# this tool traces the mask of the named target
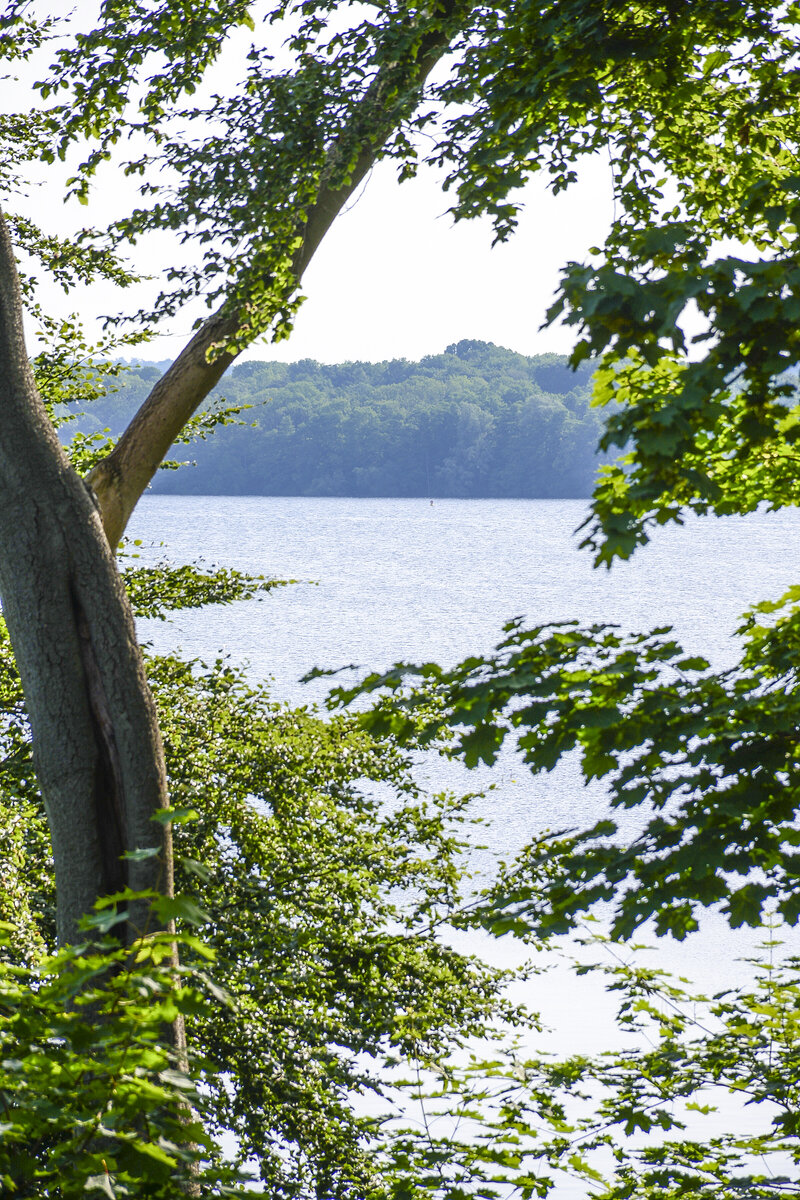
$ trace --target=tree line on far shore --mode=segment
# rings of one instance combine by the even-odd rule
[[[232,369],[211,402],[253,406],[207,441],[195,442],[178,458],[191,458],[194,466],[157,474],[152,490],[163,493],[222,494],[552,498],[589,496],[596,471],[600,414],[590,406],[591,367],[585,363],[572,372],[563,357],[551,354],[527,357],[489,343],[464,340],[418,362],[399,360],[328,365],[308,359],[293,363],[247,361]],[[83,427],[122,429],[161,372],[161,364],[141,363],[121,377],[119,392],[92,406]]]

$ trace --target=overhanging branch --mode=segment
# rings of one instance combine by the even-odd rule
[[[241,304],[234,308],[227,300],[198,330],[148,396],[111,453],[89,473],[88,480],[97,497],[109,544],[116,546],[139,499],[183,427],[240,352],[244,310]],[[437,6],[435,26],[422,38],[406,64],[390,63],[381,68],[362,99],[348,130],[332,144],[321,172],[321,183],[314,205],[298,215],[297,227],[303,238],[289,266],[295,290],[315,253],[337,216],[364,180],[393,131],[413,111],[427,78],[473,5],[455,0],[445,0]],[[275,288],[270,318],[275,319],[286,301],[286,287]],[[271,279],[264,281],[269,292]]]

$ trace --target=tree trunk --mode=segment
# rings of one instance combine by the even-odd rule
[[[135,636],[132,616],[113,560],[113,551],[139,498],[174,439],[237,354],[227,347],[241,325],[241,314],[225,306],[205,322],[145,402],[111,454],[89,474],[89,490],[70,468],[35,388],[24,347],[19,289],[8,233],[0,217],[0,595],[24,689],[33,733],[35,765],[47,808],[55,859],[59,941],[74,940],[78,921],[98,896],[126,886],[172,891],[171,845],[168,831],[151,819],[154,810],[166,806],[165,770],[157,724]],[[414,111],[426,79],[471,5],[465,0],[439,0],[421,18],[431,22],[403,61],[383,63],[359,104],[348,132],[329,146],[315,202],[297,217],[301,243],[288,269],[296,286],[335,218],[367,174],[393,130]],[[125,850],[156,847],[158,855],[138,863],[120,859]],[[136,935],[147,907],[135,911],[127,937]],[[275,293],[276,312],[287,299],[284,288]],[[258,282],[269,290],[271,279]]]
[[[25,351],[18,280],[7,230],[0,217],[0,596],[25,694],[32,731],[35,765],[47,811],[55,863],[59,944],[75,941],[79,917],[90,911],[96,898],[127,886],[172,891],[170,832],[151,816],[167,804],[166,779],[158,725],[137,642],[132,614],[91,494],[68,463],[36,389]],[[132,907],[125,937],[132,941],[149,919],[147,904]],[[158,854],[137,863],[120,858],[124,851],[154,847]]]

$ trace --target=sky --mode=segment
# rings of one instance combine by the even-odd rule
[[[611,173],[608,162],[601,157],[583,163],[578,184],[555,198],[547,192],[543,180],[533,180],[522,194],[525,210],[518,230],[508,243],[492,247],[493,232],[487,219],[454,224],[447,212],[448,200],[433,169],[423,169],[417,178],[398,184],[393,163],[380,163],[326,237],[305,276],[302,290],[305,297],[290,340],[275,344],[258,342],[241,357],[292,361],[308,357],[324,362],[402,358],[413,360],[443,351],[448,344],[464,339],[485,340],[527,354],[570,351],[576,333],[564,327],[539,331],[566,261],[582,259],[590,246],[603,243],[612,215]],[[130,298],[97,285],[66,298],[54,290],[46,296],[49,308],[64,315],[78,308],[90,334],[100,332],[98,317],[129,305]],[[30,205],[30,214],[61,233],[86,222],[87,209],[62,208],[60,173],[45,169]],[[196,308],[159,327],[157,338],[133,353],[151,360],[173,359],[191,334],[192,319],[204,310]],[[105,175],[87,213],[97,223],[135,200],[129,183],[120,173]],[[162,263],[171,260],[169,245],[156,243],[135,265],[156,280]],[[235,47],[219,71],[239,74],[244,47]],[[78,14],[86,18],[94,0],[78,0]]]
[[[305,275],[303,291],[307,299],[300,311],[292,339],[271,349],[281,360],[309,357],[329,362],[351,359],[378,360],[394,357],[413,359],[441,352],[449,344],[465,338],[489,341],[526,354],[569,351],[576,337],[573,329],[539,330],[558,283],[560,270],[569,259],[582,259],[589,247],[603,241],[611,218],[612,199],[609,166],[600,160],[590,163],[573,191],[553,198],[537,180],[525,190],[525,212],[517,232],[508,243],[492,247],[493,232],[488,220],[453,222],[447,211],[448,200],[432,171],[398,185],[391,163],[380,164],[357,201],[335,224]]]
[[[443,351],[448,344],[464,339],[484,340],[527,354],[570,351],[576,332],[566,327],[539,330],[558,284],[560,270],[569,259],[582,260],[590,246],[602,243],[611,218],[612,199],[609,167],[599,158],[585,164],[578,185],[555,198],[535,179],[523,192],[525,208],[518,230],[508,242],[492,247],[493,231],[487,219],[453,222],[447,211],[448,200],[432,170],[399,185],[392,163],[379,163],[358,195],[330,230],[305,275],[302,291],[306,298],[299,312],[291,339],[275,344],[258,342],[241,357],[287,361],[310,358],[323,362],[401,358],[413,360]],[[65,298],[58,290],[47,296],[49,307],[65,314],[77,306],[91,331],[100,332],[99,315],[120,311],[120,294],[98,285]],[[151,360],[173,359],[191,334],[191,316],[186,313],[159,327],[159,335],[135,354]],[[52,206],[52,188],[45,183],[35,201],[48,223],[65,231],[70,219]],[[157,280],[161,256],[153,249],[136,264]]]
[[[492,247],[492,226],[485,220],[454,223],[446,211],[448,201],[432,172],[399,185],[391,164],[379,164],[352,206],[339,218],[318,251],[303,281],[305,299],[290,340],[271,345],[262,343],[251,348],[244,357],[293,361],[308,357],[324,362],[402,358],[413,360],[443,351],[448,344],[467,338],[488,341],[527,354],[569,351],[576,334],[566,327],[539,331],[557,286],[561,267],[570,258],[580,259],[591,245],[603,240],[610,219],[611,191],[607,165],[596,161],[573,192],[553,198],[536,182],[526,189],[526,210],[518,232],[508,243]],[[173,331],[147,346],[147,357],[173,357],[190,332],[176,320]]]

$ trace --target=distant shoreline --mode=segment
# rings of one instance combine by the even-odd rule
[[[451,499],[584,499],[591,494],[598,464],[596,449],[602,426],[601,414],[591,406],[591,363],[572,371],[565,357],[553,354],[528,357],[484,342],[464,341],[449,345],[443,354],[412,362],[319,364],[311,359],[293,363],[247,361],[234,366],[200,412],[199,440],[173,447],[171,469],[159,471],[152,485],[154,494]],[[117,392],[90,406],[78,427],[89,433],[107,427],[120,433],[161,374],[161,364],[138,363],[122,374]]]

